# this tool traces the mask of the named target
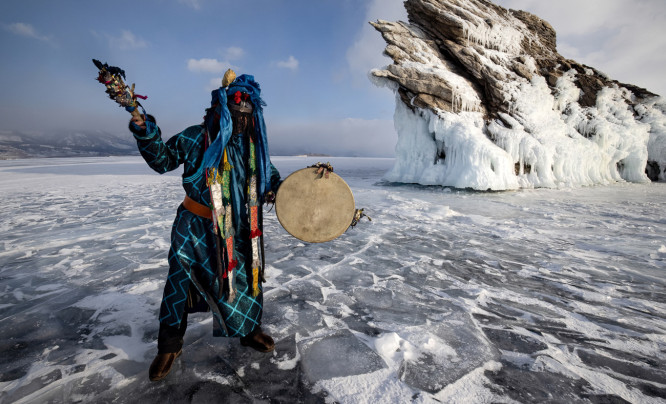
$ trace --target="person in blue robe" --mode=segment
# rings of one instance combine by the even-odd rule
[[[174,361],[182,352],[183,338],[187,325],[187,313],[211,310],[214,320],[213,336],[240,337],[241,344],[267,353],[274,349],[274,341],[260,328],[263,306],[262,282],[264,262],[257,263],[257,255],[263,260],[263,229],[261,213],[263,203],[272,203],[280,181],[280,175],[270,161],[262,110],[264,105],[260,97],[260,88],[251,75],[241,75],[229,85],[213,91],[211,105],[202,124],[191,126],[164,142],[154,117],[147,115],[132,119],[130,127],[142,156],[151,168],[161,174],[183,166],[182,184],[186,194],[184,202],[178,207],[171,234],[171,244],[168,256],[169,269],[159,315],[158,353],[150,367],[149,376],[151,380],[161,380],[168,374]],[[213,200],[215,193],[211,186],[226,168],[226,178],[217,188],[226,190],[228,197],[225,201],[231,215],[226,235],[223,230],[224,225],[215,214],[223,208]],[[252,198],[258,207],[258,217],[251,217]],[[250,185],[257,187],[254,194]]]

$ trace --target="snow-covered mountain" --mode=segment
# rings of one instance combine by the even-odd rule
[[[30,134],[14,132],[0,132],[0,160],[34,157],[74,157],[79,156],[84,157],[118,155],[138,155],[136,143],[130,133],[117,134],[101,131],[79,131],[48,134]]]
[[[615,81],[596,69],[562,57],[556,50],[556,33],[549,23],[525,11],[508,10],[485,0],[406,0],[409,23],[380,21],[372,23],[388,43],[384,53],[395,61],[385,68],[373,70],[370,76],[377,85],[391,87],[396,93],[395,125],[399,136],[396,152],[396,164],[386,177],[389,181],[493,190],[606,184],[619,181],[646,182],[650,180],[666,180],[666,103],[658,96],[645,89]]]

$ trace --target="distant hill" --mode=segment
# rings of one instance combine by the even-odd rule
[[[135,140],[129,133],[117,134],[101,131],[81,131],[46,134],[30,134],[7,131],[0,131],[0,160],[48,157],[86,157],[132,155],[139,155]],[[296,153],[292,150],[285,149],[277,152],[273,155],[298,155],[312,157],[330,157],[330,155],[319,153]]]
[[[38,135],[16,132],[0,132],[0,160],[40,157],[74,157],[79,156],[83,157],[121,155],[138,155],[136,143],[132,136],[126,133],[121,135],[100,131],[78,131]]]

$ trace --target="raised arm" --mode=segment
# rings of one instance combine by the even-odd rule
[[[183,135],[184,131],[172,137],[166,142],[162,141],[161,132],[154,119],[151,115],[147,115],[145,121],[139,118],[132,117],[129,127],[135,138],[141,155],[150,167],[155,171],[161,174],[175,169],[184,162],[188,151],[191,147],[190,143],[192,139]]]

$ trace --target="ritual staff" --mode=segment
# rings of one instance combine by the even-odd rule
[[[211,310],[213,317],[213,336],[240,337],[240,344],[268,353],[274,349],[274,340],[260,328],[263,305],[262,284],[264,271],[262,209],[263,203],[273,203],[281,177],[270,161],[262,108],[265,104],[260,95],[260,86],[251,75],[237,76],[229,69],[220,88],[212,92],[211,106],[206,111],[203,123],[188,128],[164,142],[153,117],[149,115],[133,116],[130,126],[141,154],[150,167],[159,173],[165,173],[183,165],[182,183],[186,193],[184,201],[178,208],[171,235],[171,245],[168,256],[169,270],[159,314],[158,352],[149,369],[149,380],[160,380],[167,376],[175,359],[181,354],[188,313]]]

